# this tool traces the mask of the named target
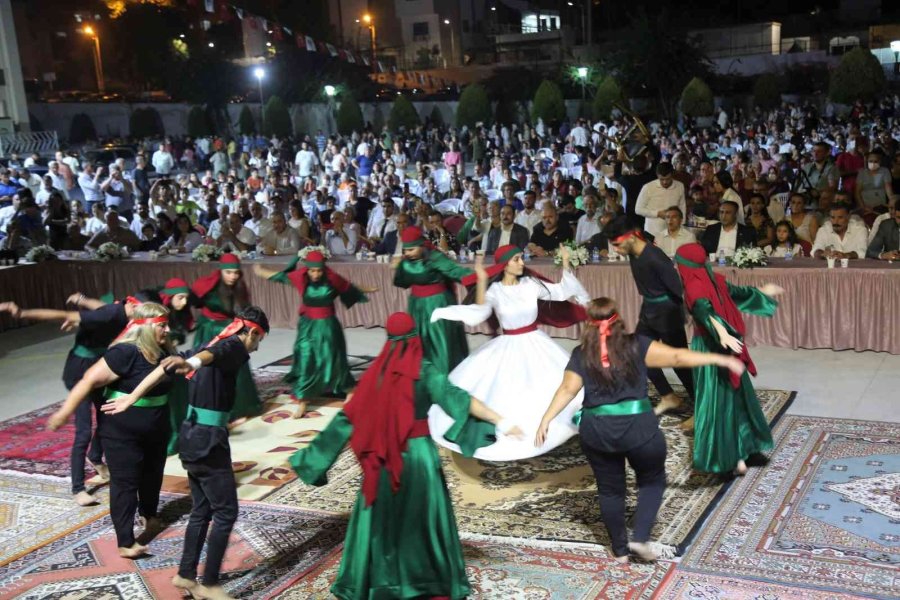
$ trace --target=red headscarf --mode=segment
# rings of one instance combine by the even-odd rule
[[[351,399],[344,408],[344,413],[353,425],[350,444],[361,465],[363,472],[362,492],[368,507],[375,502],[382,466],[389,472],[392,491],[397,492],[404,463],[402,456],[415,421],[414,384],[419,379],[423,352],[421,340],[415,332],[415,322],[408,313],[398,312],[391,315],[386,322],[388,338],[379,355],[363,375]]]
[[[165,284],[162,290],[158,292],[164,306],[174,312],[172,305],[172,300],[175,295],[182,294],[189,294],[191,290],[189,286],[185,280],[178,278],[170,278]],[[184,324],[188,330],[193,329],[193,316],[189,307],[187,305],[183,310],[185,315]]]
[[[347,292],[351,288],[351,283],[333,271],[325,265],[325,257],[320,251],[312,251],[308,253],[303,261],[304,266],[291,271],[286,275],[297,290],[302,298],[309,280],[307,274],[309,268],[323,268],[323,275],[328,283],[336,290],[339,295]],[[301,315],[305,307],[301,306]]]
[[[688,310],[692,309],[696,301],[703,299],[708,300],[716,314],[736,332],[743,341],[746,331],[746,327],[740,312],[729,294],[725,278],[719,274],[715,274],[707,260],[706,250],[699,244],[693,243],[681,246],[676,253],[675,261],[684,286],[684,298]],[[744,344],[738,358],[746,364],[748,372],[755,376],[756,368]],[[736,389],[740,386],[740,376],[730,374],[732,386]],[[695,322],[695,327],[702,333],[706,332],[701,325]]]
[[[587,314],[583,306],[567,301],[539,301],[537,322],[542,324],[560,328],[565,328],[582,322],[587,319]],[[495,252],[494,257],[495,264],[485,268],[490,279],[502,272],[511,259],[523,251],[515,245],[500,246]],[[526,267],[522,276],[528,276],[546,283],[552,283],[549,279]],[[477,275],[473,273],[463,278],[460,282],[468,288],[477,283]],[[491,317],[490,325],[494,329],[498,329],[495,317]]]
[[[220,257],[218,268],[215,272],[196,280],[191,288],[191,290],[197,298],[203,298],[214,289],[221,279],[221,270],[241,270],[240,258],[236,255],[231,253],[226,253]]]

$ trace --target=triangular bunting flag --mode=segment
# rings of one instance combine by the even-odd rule
[[[370,66],[370,62],[367,56],[363,55],[361,57],[362,61],[366,67],[369,67]]]
[[[329,54],[333,57],[334,57],[338,56],[338,52],[336,48],[331,44],[329,43],[325,43],[326,47],[328,50]]]
[[[354,65],[356,62],[356,60],[352,52],[348,50],[344,50],[346,61]]]
[[[235,12],[237,16],[240,20],[243,20],[244,16],[244,12],[243,9],[237,8],[235,8]]]
[[[305,36],[305,43],[307,51],[312,52],[316,52],[317,50],[316,44],[314,40],[309,36]]]
[[[214,0],[204,0],[205,2],[205,9],[207,12],[214,13],[215,11]]]

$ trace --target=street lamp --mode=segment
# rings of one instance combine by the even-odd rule
[[[363,22],[368,26],[371,32],[371,60],[373,73],[377,73],[376,50],[376,29],[373,17],[367,13],[362,16]]]
[[[588,67],[577,67],[577,77],[581,80],[582,94],[582,100],[584,100],[586,96],[585,95],[585,87],[586,81],[588,74]]]
[[[262,81],[265,75],[264,69],[260,67],[256,67],[253,72],[258,82],[258,86],[260,103],[260,121],[261,129],[264,129],[264,113],[263,94]]]
[[[325,95],[332,99],[336,94],[336,90],[335,86],[331,85],[325,85],[324,88]]]
[[[455,64],[456,59],[455,42],[455,36],[454,29],[449,19],[444,19],[443,23],[449,26],[450,31],[451,53],[451,64]]]
[[[102,94],[105,92],[105,88],[99,38],[95,30],[90,25],[86,25],[81,31],[86,35],[90,36],[94,43],[94,47],[93,51],[96,81],[97,81],[98,92]]]
[[[894,53],[895,59],[895,68],[894,66],[895,78],[900,74],[900,40],[896,40],[891,42],[890,47]]]

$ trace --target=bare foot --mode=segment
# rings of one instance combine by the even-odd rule
[[[307,410],[308,403],[303,400],[297,400],[299,405],[296,411],[293,416],[294,419],[298,419],[302,418],[306,414]]]
[[[237,419],[228,423],[227,428],[229,431],[235,428],[248,421],[248,417],[241,417]]]
[[[742,475],[747,474],[748,468],[744,460],[740,460],[733,472],[737,475]]]
[[[219,585],[211,586],[207,586],[201,584],[192,590],[192,594],[195,599],[214,600],[234,600],[234,598],[226,593],[223,587]]]
[[[192,598],[194,595],[194,591],[199,585],[197,581],[181,577],[180,575],[176,574],[171,581],[172,585],[177,588],[181,590],[186,591],[191,594]]]
[[[148,548],[135,542],[131,547],[125,548],[121,547],[118,549],[120,556],[124,558],[135,559],[146,554]]]
[[[678,408],[683,404],[683,400],[672,392],[662,397],[658,405],[655,407],[654,412],[656,415],[660,415],[670,410]]]
[[[693,416],[681,423],[679,427],[686,432],[690,432],[694,430],[694,418]]]
[[[94,496],[83,490],[73,496],[74,501],[80,506],[84,507],[98,504],[98,500]]]
[[[95,464],[89,460],[86,461],[97,473],[96,477],[92,479],[100,483],[105,483],[109,482],[110,478],[110,474],[108,466],[106,464],[100,463]]]
[[[630,551],[643,560],[649,562],[654,562],[660,559],[674,558],[675,554],[675,547],[669,546],[656,542],[629,542],[628,546]]]
[[[626,554],[626,556],[622,556],[614,557],[614,560],[619,563],[623,564],[627,564],[629,562],[629,558]]]

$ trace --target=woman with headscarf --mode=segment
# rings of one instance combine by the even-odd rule
[[[576,415],[574,421],[579,429],[582,448],[595,474],[602,517],[610,537],[613,553],[619,562],[628,562],[629,550],[645,560],[654,560],[668,554],[669,548],[650,541],[650,534],[660,507],[666,483],[665,465],[666,443],[649,400],[647,386],[649,368],[686,368],[707,365],[727,368],[739,375],[745,366],[735,358],[714,353],[703,354],[682,348],[673,348],[644,335],[627,333],[613,300],[604,297],[590,302],[580,344],[574,350],[565,370],[564,377],[540,422],[534,444],[538,448],[545,443],[552,422],[583,392],[582,408]],[[630,544],[626,523],[626,460],[636,473],[639,491]]]
[[[143,555],[148,548],[134,537],[134,516],[138,511],[146,526],[141,542],[159,529],[158,502],[166,459],[166,449],[170,433],[167,399],[170,383],[163,382],[151,389],[133,405],[138,409],[115,415],[106,415],[99,422],[99,434],[102,441],[110,473],[110,509],[120,556],[133,559]],[[161,360],[174,351],[168,337],[168,309],[156,303],[143,303],[136,307],[127,326],[106,352],[71,390],[64,404],[48,421],[48,429],[57,430],[93,391],[105,387],[106,400],[114,400],[131,392],[155,369]]]
[[[289,461],[304,483],[324,486],[327,472],[348,442],[362,467],[362,486],[348,524],[341,566],[331,592],[342,600],[366,600],[372,598],[410,599],[424,597],[464,598],[471,594],[452,508],[437,450],[429,436],[427,414],[432,404],[439,404],[456,422],[445,434],[452,440],[466,423],[469,415],[494,424],[498,433],[520,437],[521,430],[455,385],[425,357],[422,339],[418,336],[413,318],[408,313],[393,313],[386,322],[388,340],[341,411],[309,447],[296,452]]]
[[[712,366],[695,367],[693,374],[695,386],[694,445],[694,468],[703,472],[744,474],[747,470],[746,458],[771,449],[773,445],[770,427],[762,411],[748,374],[756,375],[756,369],[744,343],[746,329],[741,312],[768,317],[773,315],[778,304],[774,297],[784,292],[775,284],[767,284],[759,288],[732,285],[721,275],[715,274],[707,261],[705,249],[698,244],[687,244],[677,250],[675,261],[684,284],[685,304],[694,319],[694,333],[690,349],[702,352],[714,352],[736,356],[746,365],[746,372],[739,376],[733,372],[729,375]]]
[[[198,319],[193,344],[193,350],[201,350],[227,326],[242,309],[250,305],[250,294],[242,275],[240,259],[232,253],[226,253],[219,258],[219,267],[214,273],[197,279],[191,287],[192,302],[201,309],[201,315]],[[232,421],[259,414],[261,410],[261,400],[250,370],[249,362],[241,367],[237,380],[237,389],[235,401],[231,414]]]
[[[347,309],[358,302],[367,302],[366,293],[374,293],[378,288],[358,288],[326,266],[325,256],[320,251],[311,251],[305,256],[302,267],[294,269],[301,259],[295,259],[284,271],[273,271],[258,265],[253,266],[255,274],[268,280],[294,286],[300,295],[302,303],[300,307],[291,369],[284,380],[293,384],[292,398],[300,404],[294,418],[299,418],[304,415],[309,399],[319,397],[323,394],[343,395],[355,385],[347,360],[346,343],[342,326],[335,316],[335,300],[339,298]]]
[[[495,329],[502,327],[503,333],[478,349],[451,372],[449,381],[482,400],[494,410],[504,414],[514,414],[519,424],[537,423],[563,374],[570,355],[537,327],[539,323],[565,328],[581,321],[586,317],[582,306],[591,299],[569,268],[569,253],[567,247],[561,246],[562,272],[560,283],[552,283],[525,266],[522,250],[513,244],[497,248],[494,256],[495,264],[485,270],[480,256],[476,258],[475,276],[463,280],[464,284],[478,283],[462,305],[436,309],[430,318],[435,322],[439,320],[460,321],[472,327],[490,319]],[[438,405],[429,413],[429,425],[435,442],[456,452],[484,460],[501,461],[523,459],[545,453],[563,443],[578,432],[570,420],[580,405],[580,398],[554,424],[544,445],[537,449],[528,439],[518,442],[508,438],[497,438],[491,425],[473,420],[465,426],[457,438],[459,443],[451,443],[444,435],[455,423]],[[574,297],[578,304],[567,302]]]

